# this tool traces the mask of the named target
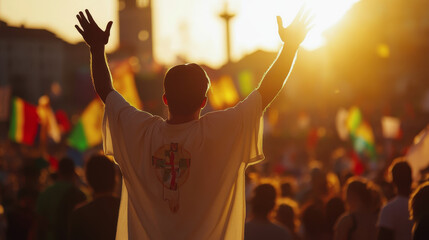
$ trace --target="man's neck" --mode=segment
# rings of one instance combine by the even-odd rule
[[[189,115],[177,115],[169,113],[167,120],[167,123],[172,124],[180,124],[189,122],[194,120],[198,120],[200,117],[200,111],[198,111],[193,114]]]

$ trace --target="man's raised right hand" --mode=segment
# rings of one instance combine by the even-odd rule
[[[80,28],[78,25],[74,25],[78,31],[82,36],[87,44],[91,48],[95,48],[104,47],[104,45],[108,43],[109,38],[110,34],[110,30],[113,23],[112,21],[108,22],[108,23],[104,32],[97,24],[92,17],[89,11],[85,10],[87,16],[86,18],[81,10],[76,16],[80,24]]]

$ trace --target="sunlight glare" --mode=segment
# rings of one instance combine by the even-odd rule
[[[323,32],[332,26],[340,20],[344,15],[358,0],[326,0],[322,1],[318,0],[304,0],[305,8],[309,10],[314,16],[313,22],[314,26],[309,33],[302,45],[305,49],[312,50],[320,47],[324,44],[325,40],[323,36]]]
[[[326,0],[322,1],[318,0],[304,0],[302,1],[295,1],[289,2],[287,10],[282,11],[277,13],[283,17],[284,25],[286,26],[290,24],[295,17],[301,7],[303,7],[306,12],[308,11],[313,19],[312,23],[309,25],[313,25],[313,26],[302,44],[303,47],[308,50],[313,50],[318,48],[324,45],[325,41],[323,36],[323,32],[331,27],[338,22],[355,3],[360,0]]]

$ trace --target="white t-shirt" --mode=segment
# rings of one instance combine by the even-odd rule
[[[244,100],[231,109],[209,113],[196,120],[181,124],[169,124],[161,118],[136,109],[128,104],[119,93],[113,91],[107,96],[103,121],[103,146],[106,155],[113,155],[123,174],[123,187],[116,239],[242,239],[245,215],[244,171],[247,165],[264,159],[262,148],[262,116],[261,95],[255,90]]]
[[[408,202],[409,198],[402,196],[397,196],[383,207],[380,213],[378,224],[379,227],[383,227],[392,230],[394,233],[394,240],[411,240],[412,236],[412,230],[413,222],[409,219]]]

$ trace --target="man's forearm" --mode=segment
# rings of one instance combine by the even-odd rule
[[[103,102],[105,102],[108,94],[113,90],[111,75],[109,69],[106,58],[104,46],[97,48],[90,48],[91,56],[91,73],[94,87],[97,93]]]
[[[294,46],[290,47],[285,44],[280,51],[276,59],[267,71],[264,76],[258,88],[262,98],[262,103],[264,108],[268,106],[277,95],[283,87],[292,68],[296,55],[297,51],[297,47]]]

